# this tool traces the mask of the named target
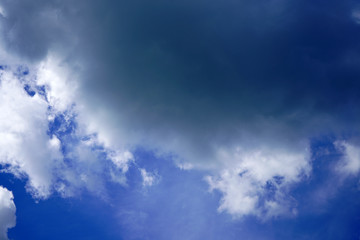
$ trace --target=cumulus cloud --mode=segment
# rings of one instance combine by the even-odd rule
[[[38,71],[38,81],[53,90],[46,92],[47,99],[53,108],[69,113],[69,104],[76,102],[79,122],[84,123],[81,135],[96,133],[96,139],[105,147],[122,153],[135,146],[141,146],[173,158],[177,165],[185,169],[200,169],[210,171],[209,184],[225,194],[219,209],[242,215],[256,212],[267,183],[278,177],[282,179],[276,199],[263,202],[263,206],[278,212],[284,189],[299,180],[303,172],[308,172],[309,160],[306,148],[309,138],[328,133],[336,135],[353,130],[360,118],[358,107],[359,77],[359,45],[360,35],[356,21],[349,21],[357,7],[350,1],[320,1],[314,4],[291,1],[172,1],[103,2],[91,1],[24,1],[13,0],[2,3],[6,18],[1,18],[2,43],[10,53],[30,62]],[[90,140],[84,137],[68,156],[79,156],[88,151],[82,144]],[[131,158],[114,157],[110,157],[117,166],[131,162]],[[47,117],[55,119],[60,115],[56,111]],[[98,168],[93,167],[92,175],[99,176]],[[49,182],[52,176],[44,174],[45,180]],[[68,178],[80,175],[67,173]],[[88,182],[89,177],[83,176],[82,181]],[[45,104],[37,107],[43,112]]]
[[[1,186],[0,187],[0,239],[2,240],[6,240],[8,239],[7,235],[8,229],[15,227],[16,223],[16,215],[15,217],[16,208],[13,200],[14,198],[13,193],[7,189]]]
[[[294,212],[294,207],[287,197],[283,197],[287,194],[288,186],[299,181],[311,172],[307,154],[290,153],[280,149],[257,149],[254,151],[244,151],[238,148],[235,154],[232,158],[237,159],[237,164],[230,169],[223,170],[218,177],[209,176],[205,179],[208,181],[211,190],[217,190],[224,194],[220,203],[219,211],[226,211],[237,217],[242,217],[249,214],[264,217],[272,217],[285,214],[290,214]]]
[[[51,138],[47,135],[48,122],[47,121],[47,109],[48,105],[40,95],[35,95],[32,97],[24,90],[24,86],[12,72],[1,70],[0,93],[0,110],[2,114],[0,118],[0,163],[9,167],[10,171],[18,175],[25,173],[29,176],[29,182],[28,186],[30,191],[34,190],[34,194],[40,197],[49,195],[50,186],[53,181],[51,171],[53,161],[60,157],[59,146],[55,137]],[[21,70],[19,74],[23,74]]]

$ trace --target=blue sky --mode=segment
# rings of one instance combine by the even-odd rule
[[[202,1],[112,1],[0,0],[0,239],[264,239],[359,239],[360,187],[359,83],[360,73],[360,5],[355,1],[318,0],[314,1],[277,0]]]
[[[207,186],[198,172],[189,172],[177,169],[169,162],[163,159],[157,159],[150,153],[140,151],[136,155],[141,159],[152,160],[150,164],[143,163],[150,168],[155,167],[163,178],[168,177],[169,181],[163,181],[149,189],[144,189],[141,184],[141,176],[135,171],[129,171],[129,189],[109,184],[109,189],[112,193],[111,200],[115,205],[84,192],[75,198],[65,199],[55,195],[45,201],[36,202],[24,189],[24,182],[14,178],[8,174],[2,174],[1,179],[2,184],[14,192],[17,211],[17,226],[9,231],[9,238],[16,239],[62,239],[66,238],[75,239],[196,239],[204,237],[211,239],[236,239],[240,238],[249,239],[356,239],[360,234],[358,226],[360,208],[358,199],[359,193],[357,179],[350,179],[343,184],[340,189],[330,189],[336,192],[319,202],[313,197],[315,189],[324,188],[334,185],[327,169],[315,169],[317,177],[297,186],[291,194],[297,201],[299,212],[296,217],[288,218],[276,218],[265,222],[253,217],[246,217],[240,220],[234,219],[227,214],[219,214],[216,210],[220,198],[219,194],[206,192]],[[322,147],[325,143],[318,143],[318,147]],[[325,159],[316,159],[320,162]]]

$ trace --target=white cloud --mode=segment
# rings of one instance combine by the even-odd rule
[[[1,113],[0,120],[0,163],[9,165],[12,172],[18,175],[24,173],[28,174],[29,180],[28,189],[34,193],[37,197],[45,197],[49,195],[51,186],[53,180],[51,172],[53,168],[53,164],[60,155],[58,146],[55,143],[55,138],[51,139],[46,132],[48,127],[47,116],[48,103],[38,95],[31,97],[26,93],[23,85],[14,74],[8,71],[2,71],[0,83],[0,109]]]
[[[40,63],[38,67],[32,65],[29,76],[19,73],[16,67],[7,67],[0,71],[0,109],[1,113],[0,120],[0,164],[5,167],[5,171],[10,172],[19,177],[28,178],[27,189],[35,198],[46,198],[54,191],[58,191],[64,196],[73,196],[77,189],[84,188],[99,194],[104,190],[104,175],[108,174],[113,179],[121,180],[122,184],[126,182],[125,174],[133,157],[129,151],[118,148],[116,151],[103,143],[98,137],[98,132],[91,131],[87,123],[87,118],[82,116],[81,105],[76,105],[76,87],[71,81],[65,67],[52,58]],[[49,124],[53,124],[57,116],[62,116],[62,122],[56,124],[57,132],[49,135]],[[36,94],[32,97],[24,90],[25,85]],[[107,167],[102,158],[111,161],[114,167]],[[65,158],[71,159],[71,164],[66,163]],[[38,89],[45,85],[45,92]],[[61,150],[64,145],[66,149],[65,153]],[[66,138],[60,140],[59,135]],[[76,122],[76,127],[71,129]]]
[[[16,214],[15,216],[16,208],[13,200],[14,198],[12,192],[5,188],[1,186],[0,187],[0,240],[6,240],[8,239],[7,234],[8,229],[15,227],[16,223]]]
[[[78,86],[76,79],[78,77],[75,71],[70,71],[70,70],[65,61],[62,61],[52,54],[49,54],[46,58],[37,65],[34,66],[34,70],[36,71],[36,85],[45,85],[47,89],[46,93],[47,99],[50,105],[55,109],[60,112],[68,110],[72,104],[76,104],[75,103]]]
[[[148,172],[143,168],[139,168],[139,170],[141,174],[143,181],[143,185],[144,187],[148,186],[152,186],[154,184],[158,181],[158,177],[157,174],[152,173]]]
[[[192,164],[188,162],[178,162],[177,164],[176,162],[177,167],[183,170],[190,170],[194,168],[193,164]]]
[[[216,189],[220,191],[223,195],[220,204],[219,211],[226,211],[234,215],[241,216],[254,213],[256,210],[258,200],[258,196],[260,189],[261,185],[252,181],[251,178],[245,177],[240,177],[239,173],[241,172],[237,171],[226,170],[221,173],[219,177],[211,177],[209,176],[206,178],[212,190]]]
[[[124,173],[125,173],[128,171],[129,167],[129,163],[132,161],[134,161],[134,158],[131,152],[127,151],[123,152],[111,152],[108,154],[111,161]]]
[[[242,217],[245,215],[254,215],[267,218],[287,214],[291,214],[294,210],[289,201],[291,198],[284,197],[287,189],[292,184],[299,181],[301,177],[309,173],[310,169],[309,159],[304,148],[304,153],[290,152],[283,149],[265,149],[267,148],[245,151],[238,148],[235,153],[229,156],[228,152],[223,152],[219,153],[225,158],[231,157],[236,160],[234,167],[223,170],[219,175],[205,177],[210,186],[210,190],[219,190],[223,195],[220,202],[219,212],[225,211],[236,217]]]
[[[354,144],[344,141],[338,141],[334,143],[335,147],[342,152],[343,152],[343,155],[340,160],[336,166],[336,170],[341,173],[347,175],[355,175],[359,173],[360,169],[360,147]]]

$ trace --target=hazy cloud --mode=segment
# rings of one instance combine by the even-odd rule
[[[360,169],[360,150],[359,146],[355,145],[355,144],[344,141],[337,141],[336,143],[335,141],[335,146],[343,155],[340,159],[340,160],[336,166],[336,171],[346,175],[356,175],[359,173]]]

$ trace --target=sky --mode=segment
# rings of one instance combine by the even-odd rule
[[[65,0],[0,0],[0,240],[40,239],[165,239],[230,239],[360,239],[360,233],[360,109],[360,5],[358,1],[312,0],[230,0],[216,1],[192,0],[157,1]]]

